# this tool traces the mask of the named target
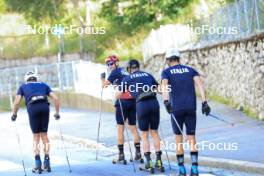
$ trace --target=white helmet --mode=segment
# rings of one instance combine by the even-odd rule
[[[179,57],[180,59],[180,52],[176,49],[171,49],[173,50],[168,50],[170,51],[166,52],[165,57],[165,59],[171,58],[173,56]]]
[[[35,78],[37,81],[38,78],[36,74],[34,72],[30,71],[26,73],[24,77],[26,83],[27,82],[29,82],[27,81],[31,78]]]

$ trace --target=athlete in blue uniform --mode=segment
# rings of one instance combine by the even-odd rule
[[[50,148],[49,141],[47,133],[48,132],[49,116],[49,103],[47,97],[50,97],[54,101],[56,113],[54,116],[56,120],[60,120],[59,109],[60,107],[58,98],[52,91],[49,86],[41,82],[37,82],[37,76],[32,72],[28,72],[25,76],[25,83],[20,86],[17,92],[13,107],[13,114],[11,118],[12,121],[15,121],[17,117],[17,114],[22,97],[25,97],[25,100],[28,113],[30,126],[33,134],[33,138],[35,159],[35,166],[32,171],[36,173],[40,173],[44,170],[50,172],[51,170],[50,165],[50,161],[49,152]],[[40,151],[39,147],[40,139],[42,140],[44,147],[44,163],[42,169],[42,163],[40,157]]]
[[[124,115],[125,120],[128,120],[129,127],[134,137],[134,145],[136,150],[135,156],[135,160],[139,160],[143,157],[141,157],[140,144],[140,139],[136,125],[136,114],[135,99],[131,96],[129,92],[124,92],[119,99],[120,99],[120,101],[116,100],[115,104],[116,112],[116,118],[117,126],[118,134],[117,132],[118,138],[118,144],[119,154],[118,161],[123,161],[125,160],[124,151],[124,123],[123,116]],[[120,85],[121,82],[124,77],[128,75],[128,73],[122,68],[118,66],[118,62],[119,60],[115,55],[111,55],[107,57],[105,61],[107,65],[111,72],[106,81],[105,78],[105,72],[101,75],[103,87],[106,87],[111,84],[116,86]],[[123,110],[123,115],[122,114],[121,110],[122,112]],[[121,102],[121,107],[120,105]]]
[[[194,69],[188,66],[182,65],[180,63],[180,53],[176,50],[172,50],[166,54],[166,60],[169,66],[167,69],[163,70],[162,75],[162,83],[164,104],[169,114],[173,114],[171,118],[172,126],[175,136],[176,134],[177,152],[176,150],[179,169],[179,176],[186,176],[186,171],[184,165],[184,152],[182,142],[183,142],[183,138],[182,134],[183,124],[185,124],[189,142],[191,147],[191,151],[190,153],[192,162],[192,166],[190,174],[192,176],[198,176],[198,151],[196,145],[195,131],[196,129],[196,104],[195,83],[199,89],[201,95],[202,103],[202,113],[206,115],[210,114],[210,108],[206,102],[205,89],[201,78],[198,72]],[[178,128],[176,122],[178,123],[181,129]]]
[[[124,78],[121,84],[121,92],[128,91],[130,92],[132,96],[136,99],[136,109],[138,121],[139,128],[142,133],[141,137],[142,137],[144,153],[147,161],[145,167],[147,169],[153,169],[152,163],[150,155],[151,154],[150,149],[150,143],[148,137],[150,133],[154,141],[154,145],[156,153],[156,166],[160,168],[162,167],[160,144],[160,138],[158,133],[158,129],[160,120],[160,109],[159,104],[156,97],[156,92],[159,84],[158,83],[151,74],[139,70],[140,66],[138,60],[133,59],[128,62],[127,70],[131,74]],[[116,95],[120,97],[120,93]]]

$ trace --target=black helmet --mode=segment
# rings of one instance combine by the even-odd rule
[[[131,69],[132,68],[139,68],[140,66],[139,61],[135,59],[130,59],[128,62],[127,68]]]

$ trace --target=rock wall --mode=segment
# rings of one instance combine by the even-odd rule
[[[209,46],[205,48],[197,48],[197,49],[181,51],[181,60],[182,64],[187,64],[197,69],[204,78],[206,87],[208,91],[222,97],[233,101],[242,107],[249,107],[251,111],[257,114],[259,119],[264,120],[264,47],[264,34],[250,37],[246,39]],[[164,66],[164,54],[160,54],[152,57],[145,65],[146,69],[154,74],[158,78],[160,78],[160,73]]]

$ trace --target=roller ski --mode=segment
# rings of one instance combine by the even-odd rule
[[[151,173],[152,174],[156,173],[155,172],[151,159],[150,161],[146,161],[148,162],[144,165],[139,167],[140,172],[141,171],[145,171]]]
[[[127,161],[125,159],[124,153],[119,153],[118,159],[113,159],[112,163],[115,164],[122,164],[127,165]]]
[[[140,151],[138,152],[136,152],[135,155],[134,161],[138,162],[142,164],[144,163],[144,159],[143,159]],[[133,162],[133,159],[130,159],[130,162]]]
[[[32,170],[33,173],[37,174],[41,174],[42,172],[42,168],[41,167],[42,163],[39,155],[36,155],[35,158],[35,165]]]
[[[45,155],[43,167],[43,171],[47,172],[51,172],[50,161],[49,155]]]
[[[199,176],[198,168],[199,167],[194,165],[191,167],[190,176]]]

